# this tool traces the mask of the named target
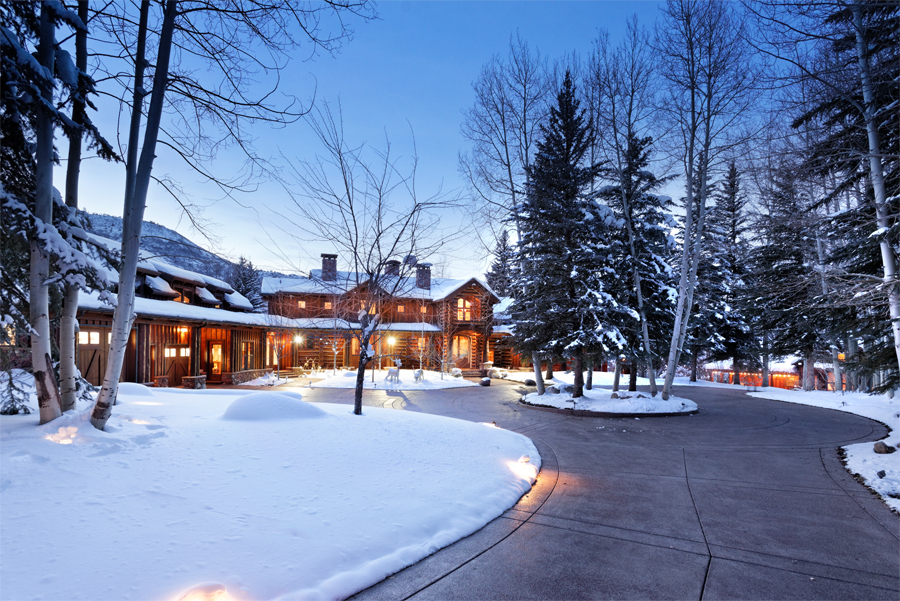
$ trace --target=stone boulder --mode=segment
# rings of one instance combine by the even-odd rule
[[[897,450],[892,446],[888,445],[882,441],[878,441],[874,443],[874,449],[875,453],[880,454],[890,454],[895,452]]]

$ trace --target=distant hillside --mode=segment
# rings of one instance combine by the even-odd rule
[[[170,229],[150,221],[145,221],[143,225],[141,246],[142,250],[152,257],[156,257],[178,267],[228,281],[233,263],[200,247],[180,234]],[[87,228],[94,234],[118,241],[122,239],[122,217],[84,212]],[[277,277],[288,277],[276,272],[264,271],[262,275],[273,275]]]

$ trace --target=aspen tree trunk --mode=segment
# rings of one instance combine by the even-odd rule
[[[769,364],[769,360],[768,335],[767,331],[763,331],[763,335],[762,380],[761,387],[770,387]]]
[[[633,358],[631,363],[629,375],[629,384],[628,391],[632,392],[636,392],[637,380],[638,374],[636,362]]]
[[[847,345],[847,359],[852,362],[854,362],[857,356],[858,344],[858,340],[854,335],[848,336]],[[851,391],[855,391],[859,388],[858,383],[858,373],[856,367],[848,372],[848,389]]]
[[[594,355],[587,356],[586,366],[587,370],[585,382],[585,389],[592,390],[592,377],[594,365]]]
[[[49,318],[49,291],[46,283],[49,276],[49,257],[38,240],[29,241],[30,255],[29,302],[31,327],[35,330],[31,335],[31,347],[33,371],[38,400],[40,424],[48,423],[61,415],[59,392],[51,360],[51,336]],[[53,184],[52,180],[54,127],[52,118],[43,107],[39,106],[36,112],[35,217],[41,224],[52,225],[53,197]],[[55,59],[55,27],[50,14],[51,9],[45,2],[41,7],[38,59],[50,80],[41,83],[41,96],[44,103],[53,106],[53,89],[52,76]]]
[[[698,353],[699,349],[695,345],[692,349],[691,362],[691,374],[689,380],[691,382],[697,382],[697,373]]]
[[[813,354],[811,350],[806,350],[804,353],[803,380],[802,387],[804,391],[810,391],[814,389],[813,382],[814,375]]]
[[[541,362],[539,356],[537,352],[533,352],[532,355],[533,372],[534,372],[537,391],[539,395],[543,395],[545,392],[545,387],[541,371]]]
[[[869,149],[869,169],[875,200],[877,226],[883,233],[880,237],[879,246],[881,251],[884,273],[884,281],[887,288],[894,348],[900,370],[900,295],[896,280],[896,257],[886,233],[890,227],[890,222],[879,132],[875,118],[874,94],[871,78],[871,72],[868,55],[868,44],[864,34],[862,14],[859,4],[851,3],[864,104],[864,113]]]
[[[553,364],[554,358],[548,358],[547,363],[547,367],[545,379],[548,380],[552,380],[554,376],[553,368]]]
[[[75,408],[77,385],[76,352],[76,338],[78,329],[77,316],[79,293],[78,287],[65,283],[63,305],[60,321],[59,341],[60,357],[60,387],[61,409],[64,412]],[[69,144],[65,194],[66,207],[78,209],[78,192],[82,147],[82,132],[75,132],[69,136]],[[75,35],[76,65],[79,72],[87,72],[87,30],[78,30]],[[79,84],[79,93],[73,102],[72,119],[77,125],[83,125],[85,114],[84,90]],[[78,4],[78,16],[84,24],[88,22],[88,0],[80,0]]]
[[[620,384],[621,369],[622,363],[621,357],[617,355],[615,362],[614,377],[612,392],[618,392]]]
[[[135,280],[139,253],[143,217],[150,180],[164,101],[177,5],[177,0],[167,0],[160,37],[152,92],[139,163],[135,164],[143,98],[143,72],[146,65],[145,55],[149,1],[143,0],[141,8],[135,71],[135,81],[126,180],[122,246],[123,264],[120,272],[117,305],[113,316],[111,344],[103,384],[92,413],[91,422],[96,428],[102,430],[111,414],[111,408],[115,401],[131,329],[134,319]]]

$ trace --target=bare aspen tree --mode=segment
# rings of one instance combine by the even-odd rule
[[[664,16],[657,26],[655,49],[661,56],[661,73],[668,83],[663,108],[671,119],[686,182],[685,216],[677,300],[662,399],[669,399],[689,322],[701,252],[711,171],[740,140],[738,126],[755,99],[756,67],[752,64],[741,18],[728,3],[691,0],[670,0],[663,10]]]
[[[587,79],[590,93],[585,96],[592,101],[589,111],[596,123],[598,155],[594,163],[604,158],[607,167],[615,176],[619,188],[631,260],[632,281],[635,291],[645,360],[647,364],[651,395],[656,396],[657,390],[648,322],[643,293],[643,286],[638,253],[631,194],[636,192],[627,173],[626,157],[631,140],[638,139],[648,132],[654,112],[654,76],[653,67],[654,55],[649,43],[649,35],[638,27],[636,16],[628,20],[625,41],[615,49],[609,47],[608,36],[603,35],[597,39],[589,62]]]
[[[406,164],[392,155],[390,143],[369,157],[364,146],[351,146],[346,139],[341,111],[335,111],[326,103],[307,115],[307,120],[323,151],[313,159],[298,160],[292,164],[291,181],[284,181],[284,187],[294,201],[291,214],[281,216],[294,230],[303,232],[310,239],[330,244],[348,265],[348,272],[335,276],[358,303],[348,310],[349,321],[356,323],[352,331],[359,344],[358,367],[355,393],[354,414],[362,415],[362,393],[366,367],[376,356],[375,341],[383,305],[392,299],[411,291],[416,262],[403,260],[394,275],[386,270],[387,264],[400,258],[417,257],[421,260],[433,254],[449,237],[439,226],[439,211],[455,206],[456,201],[439,190],[427,197],[420,197],[416,186],[417,158],[414,154]]]
[[[47,251],[36,238],[29,241],[31,268],[29,286],[30,298],[31,344],[33,371],[38,400],[40,423],[44,424],[61,415],[60,396],[51,361],[51,341],[48,280],[50,263]],[[51,224],[54,202],[54,195],[52,175],[53,159],[54,119],[47,108],[40,106],[36,110],[35,193],[34,217],[45,224]],[[53,8],[47,3],[42,3],[40,17],[40,34],[37,52],[40,65],[46,70],[47,76],[40,87],[42,101],[53,107],[53,81],[49,76],[54,70],[56,41]]]
[[[102,430],[112,411],[133,319],[134,279],[140,244],[142,220],[158,141],[163,134],[162,143],[193,168],[229,193],[241,186],[216,177],[203,165],[214,158],[218,149],[232,144],[243,152],[251,172],[264,163],[244,132],[249,121],[283,125],[296,121],[303,113],[290,100],[287,107],[271,105],[271,97],[289,53],[305,41],[316,51],[334,52],[350,33],[340,13],[347,12],[367,18],[371,10],[366,0],[329,0],[320,2],[253,4],[239,5],[187,0],[167,0],[159,29],[151,99],[143,127],[144,70],[150,66],[148,52],[150,3],[142,0],[136,29],[125,7],[122,14],[110,16],[108,32],[124,61],[133,67],[132,74],[115,72],[111,77],[123,80],[124,88],[132,92],[131,117],[128,148],[122,250],[123,260],[106,374],[92,416],[92,424]],[[176,64],[168,69],[173,51],[179,60],[186,55],[206,61],[206,71]],[[249,75],[258,71],[274,76],[273,89],[267,89]],[[174,107],[177,118],[161,124],[164,106]],[[323,14],[333,15],[337,30],[324,30]],[[201,79],[211,73],[221,78],[213,83]],[[137,152],[140,134],[144,134],[139,162]],[[136,38],[136,52],[131,52]],[[211,128],[218,136],[207,133]]]

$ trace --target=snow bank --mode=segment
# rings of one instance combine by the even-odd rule
[[[240,397],[230,404],[223,414],[222,419],[243,421],[305,419],[323,417],[327,415],[321,408],[302,400],[302,395],[288,395],[277,392],[259,392]],[[299,400],[296,396],[300,396]]]
[[[896,448],[900,442],[900,399],[896,398],[891,399],[884,395],[870,395],[862,393],[846,393],[842,394],[824,391],[794,391],[769,387],[747,395],[754,397],[828,408],[851,413],[879,421],[891,428],[892,432],[882,442]],[[881,496],[885,503],[896,511],[900,511],[900,452],[889,454],[876,454],[872,442],[864,442],[843,447],[846,453],[847,467],[851,472],[863,478],[867,484]],[[884,477],[877,476],[881,470],[885,473]]]
[[[592,377],[594,386],[612,386],[614,377],[614,372],[602,372],[594,371]],[[545,380],[546,386],[552,383],[565,384],[572,384],[574,380],[574,373],[570,372],[554,372],[554,378],[550,381]],[[510,371],[507,379],[520,382],[534,379],[534,374],[532,370],[526,371]],[[627,388],[630,375],[624,374],[620,376],[620,388]],[[637,385],[643,386],[650,384],[647,378],[637,377]],[[657,378],[657,384],[662,388],[662,380]]]
[[[480,528],[507,509],[529,490],[541,459],[531,441],[519,434],[485,425],[418,413],[366,407],[363,416],[354,416],[347,405],[315,404],[326,419],[224,421],[220,416],[239,399],[251,396],[242,390],[171,391],[153,388],[151,397],[123,388],[105,432],[91,428],[89,403],[44,426],[37,426],[38,415],[0,416],[0,528],[4,552],[0,570],[3,599],[175,599],[201,585],[209,598],[222,593],[237,599],[343,599]],[[265,391],[298,403],[300,395]],[[531,464],[518,461],[527,454]]]
[[[432,390],[473,386],[478,386],[474,383],[460,378],[452,377],[445,373],[442,380],[440,372],[425,370],[423,381],[415,382],[415,370],[401,369],[399,375],[399,382],[392,382],[387,379],[388,370],[376,370],[374,380],[371,371],[367,371],[364,383],[365,390],[390,390],[395,391]],[[355,388],[357,371],[346,371],[311,384],[311,388]]]
[[[689,413],[697,410],[697,405],[692,400],[671,396],[667,402],[658,397],[650,397],[649,393],[618,391],[619,398],[611,398],[612,390],[595,387],[591,390],[584,390],[584,396],[574,400],[571,394],[563,392],[555,394],[548,392],[541,396],[536,392],[526,395],[523,400],[528,404],[565,409],[573,409],[605,413],[636,414],[658,414]]]

